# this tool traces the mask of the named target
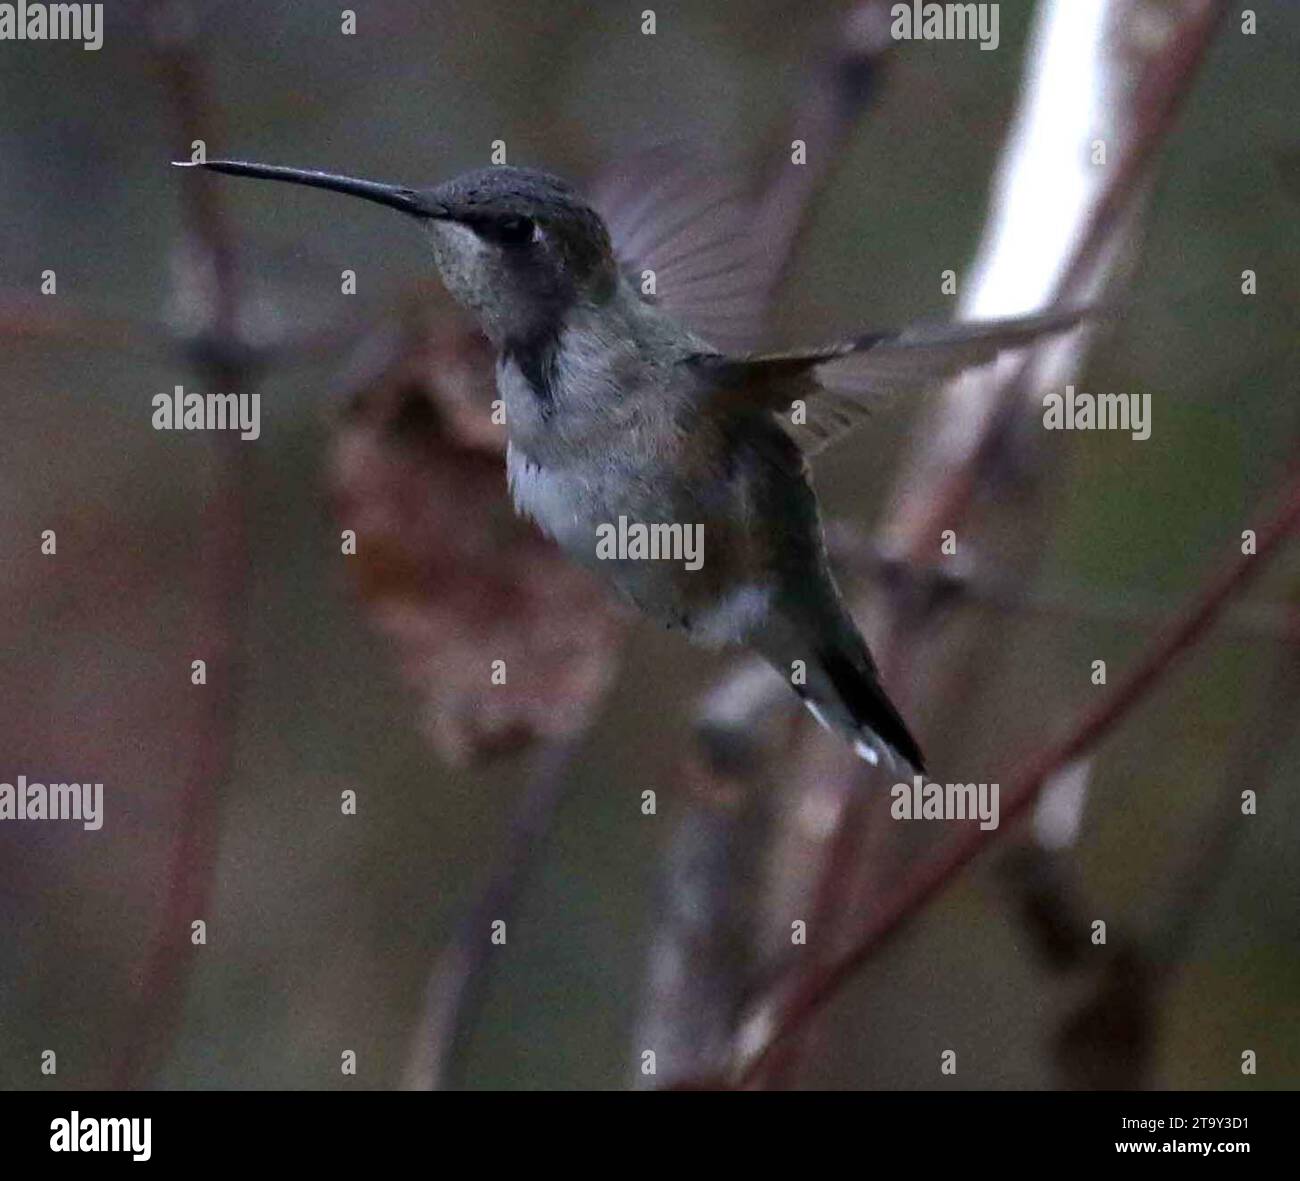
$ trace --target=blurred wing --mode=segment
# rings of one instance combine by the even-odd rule
[[[1072,329],[1090,314],[1087,309],[1071,309],[1000,320],[920,326],[895,334],[871,335],[840,345],[785,354],[742,358],[700,358],[698,363],[713,369],[713,395],[718,407],[758,406],[778,413],[794,428],[806,451],[813,454],[847,434],[879,404],[896,394],[921,391],[968,369],[991,362],[1003,350],[1023,347],[1042,337]],[[792,417],[796,402],[802,403],[802,415]]]
[[[754,347],[759,342],[776,267],[751,234],[755,211],[732,182],[704,172],[678,148],[660,147],[635,153],[605,170],[597,179],[591,194],[593,206],[606,219],[616,255],[631,285],[649,302],[655,302],[716,348],[735,351]],[[646,272],[653,272],[653,290],[649,292]]]

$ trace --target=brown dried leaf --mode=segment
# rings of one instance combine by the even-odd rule
[[[421,301],[396,339],[372,343],[335,441],[332,465],[333,495],[340,524],[357,531],[358,588],[380,629],[396,642],[402,674],[422,695],[423,729],[442,756],[458,763],[581,732],[611,680],[622,628],[606,590],[513,511],[505,481],[505,427],[490,421],[495,394],[490,347],[446,302]],[[492,684],[493,661],[505,661],[506,684]]]

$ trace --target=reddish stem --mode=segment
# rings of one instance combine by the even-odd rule
[[[981,852],[1034,802],[1044,783],[1065,766],[1081,757],[1140,703],[1179,657],[1203,637],[1231,599],[1253,580],[1300,522],[1300,476],[1292,477],[1279,510],[1257,534],[1257,553],[1239,557],[1225,572],[1212,580],[1181,616],[1175,619],[1108,695],[1081,716],[1065,737],[1031,758],[1006,795],[1000,828],[986,831],[974,827],[912,873],[861,932],[853,949],[797,986],[781,1009],[773,1034],[745,1066],[738,1083],[745,1087],[760,1077],[776,1047],[799,1028],[831,998],[848,979],[951,882]]]

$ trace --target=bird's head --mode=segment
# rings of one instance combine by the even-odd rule
[[[576,304],[598,304],[609,298],[617,282],[617,268],[606,226],[591,206],[564,181],[540,171],[500,165],[470,172],[428,190],[362,180],[330,173],[237,161],[209,160],[200,165],[213,171],[324,188],[387,205],[418,219],[429,235],[441,277],[454,298],[477,314],[486,332],[497,342],[546,330]]]

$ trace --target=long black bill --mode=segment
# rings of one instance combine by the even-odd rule
[[[209,160],[202,162],[173,162],[176,167],[199,167],[226,174],[281,181],[330,190],[358,197],[387,206],[418,217],[446,217],[446,208],[419,191],[407,187],[370,181],[319,171],[231,160]]]

